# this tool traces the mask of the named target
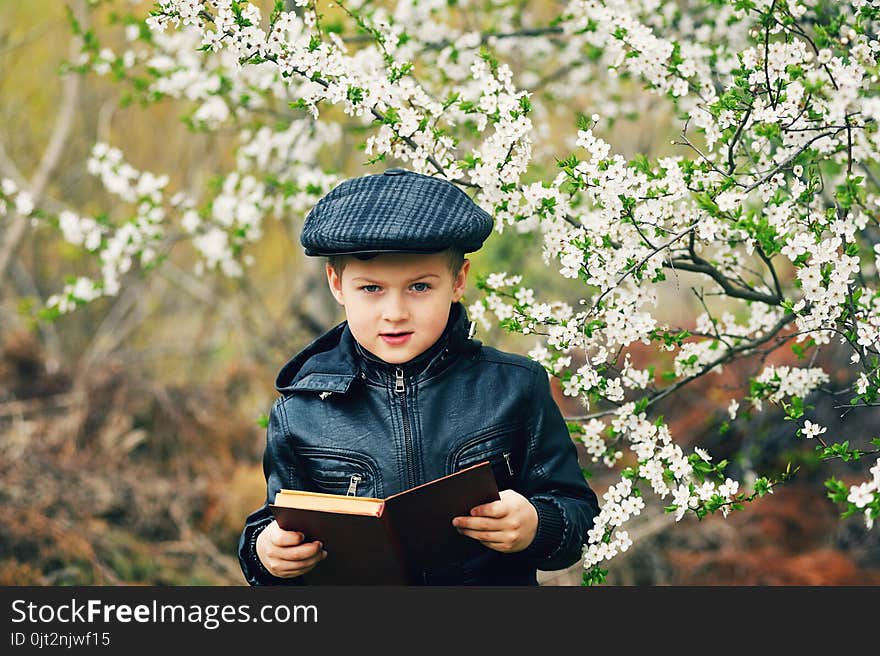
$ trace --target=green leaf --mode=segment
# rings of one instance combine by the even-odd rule
[[[713,215],[716,215],[720,213],[720,209],[711,197],[706,192],[702,192],[695,194],[694,198],[700,208],[708,212]]]
[[[607,578],[608,570],[602,569],[595,565],[588,570],[584,572],[582,580],[584,586],[600,585],[605,583]]]

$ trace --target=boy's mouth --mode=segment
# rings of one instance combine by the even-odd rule
[[[389,332],[387,333],[380,333],[380,336],[386,343],[394,345],[402,344],[408,340],[412,333],[413,332]]]

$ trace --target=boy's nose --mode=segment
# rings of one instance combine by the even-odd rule
[[[383,318],[388,321],[393,322],[397,322],[409,318],[409,311],[405,300],[398,296],[390,293],[383,308]]]

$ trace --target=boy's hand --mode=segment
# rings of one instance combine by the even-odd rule
[[[453,518],[453,524],[461,534],[476,539],[488,548],[501,552],[510,553],[521,551],[531,543],[536,533],[538,521],[537,510],[525,497],[511,489],[501,490],[499,500],[474,507],[470,516],[461,516]]]
[[[320,541],[304,542],[304,535],[296,531],[285,531],[278,526],[277,522],[273,520],[257,537],[256,546],[256,551],[259,558],[268,571],[276,577],[285,578],[292,578],[304,574],[312,569],[327,556],[327,552],[323,550]]]

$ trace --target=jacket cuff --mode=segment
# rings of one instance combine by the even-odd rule
[[[521,552],[524,556],[537,561],[547,560],[559,547],[562,542],[565,528],[565,520],[560,508],[552,502],[544,499],[530,499],[538,514],[538,524],[535,536],[530,545]]]

